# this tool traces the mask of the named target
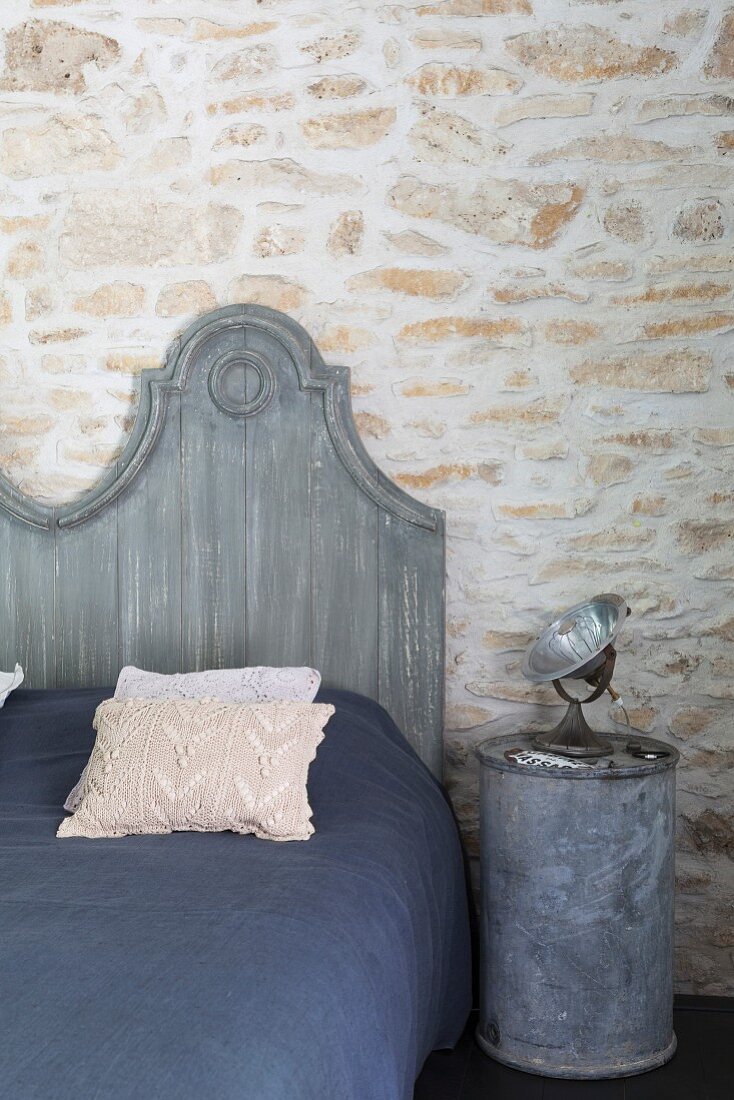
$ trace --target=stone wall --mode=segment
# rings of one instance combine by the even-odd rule
[[[0,464],[27,493],[56,500],[84,492],[118,452],[133,417],[137,375],[197,313],[232,301],[258,301],[288,311],[312,331],[328,361],[351,364],[360,429],[373,456],[406,489],[449,513],[448,781],[470,845],[476,851],[476,768],[471,749],[501,715],[552,722],[558,714],[552,691],[532,689],[519,675],[521,648],[555,611],[602,588],[626,593],[634,612],[621,644],[617,679],[638,729],[671,738],[684,755],[679,780],[679,990],[734,993],[734,799],[732,795],[734,663],[732,456],[734,452],[733,270],[734,6],[686,0],[413,0],[314,6],[306,0],[15,0],[0,7],[6,61],[0,76],[0,239],[2,243]],[[596,721],[613,721],[597,703]]]

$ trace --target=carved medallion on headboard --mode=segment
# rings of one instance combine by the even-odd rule
[[[311,664],[321,670],[326,684],[362,692],[383,703],[433,770],[440,774],[444,668],[444,514],[413,499],[382,474],[366,452],[353,423],[347,368],[326,366],[304,328],[280,312],[252,305],[227,307],[200,318],[172,345],[163,368],[142,373],[138,419],[119,461],[95,490],[80,500],[54,509],[31,500],[0,476],[0,561],[6,597],[0,612],[0,668],[20,659],[31,686],[110,685],[122,665],[132,663],[164,672],[252,664]]]

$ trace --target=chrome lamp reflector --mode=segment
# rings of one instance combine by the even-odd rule
[[[549,732],[537,736],[533,743],[537,749],[570,757],[597,757],[612,754],[612,743],[596,735],[583,716],[582,703],[592,702],[608,690],[614,700],[620,698],[610,686],[617,654],[613,644],[630,610],[622,596],[605,592],[571,608],[544,631],[526,650],[522,670],[525,677],[534,682],[551,681],[559,695],[570,704],[560,724]],[[582,701],[569,694],[560,681],[565,678],[585,680],[595,690]]]

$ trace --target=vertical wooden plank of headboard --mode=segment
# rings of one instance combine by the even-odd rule
[[[58,686],[105,686],[115,683],[118,670],[117,526],[117,503],[77,527],[56,529],[56,580],[55,591],[56,681]]]
[[[245,666],[245,543],[245,420],[228,415],[214,404],[207,389],[211,367],[221,355],[245,346],[241,327],[223,331],[202,346],[181,399],[182,615],[182,644],[180,668],[187,670]]]
[[[118,537],[120,665],[130,664],[164,673],[179,672],[181,652],[181,493],[180,452],[180,395],[176,393],[169,396],[166,420],[154,454],[127,491],[118,499]]]
[[[274,395],[269,405],[247,421],[247,522],[245,535],[247,548],[246,649],[248,664],[289,665],[311,663],[310,626],[310,401],[300,390],[294,363],[283,345],[267,332],[250,326],[247,330],[247,348],[272,363],[276,382]]]
[[[0,580],[3,586],[0,610],[0,670],[12,671],[17,661],[23,666],[27,686],[36,688],[51,687],[54,683],[54,541],[53,532],[24,524],[8,515],[0,515]]]
[[[331,687],[346,688],[376,698],[378,685],[377,653],[378,613],[378,557],[377,553],[378,507],[357,485],[335,452],[324,417],[323,390],[311,394],[312,417],[311,440],[312,497],[311,504],[312,528],[312,599],[313,664],[321,671],[324,683]]]
[[[379,536],[379,700],[435,775],[442,776],[442,739],[444,682],[444,574],[443,541],[434,533],[396,518],[381,510]],[[426,645],[432,645],[433,651],[427,652]]]

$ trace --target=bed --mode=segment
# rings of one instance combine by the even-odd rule
[[[0,1073],[6,1093],[18,1098],[216,1097],[220,1100],[408,1100],[426,1054],[457,1041],[469,1011],[470,973],[465,877],[456,826],[440,784],[443,694],[444,539],[442,514],[409,498],[376,468],[363,449],[352,420],[347,370],[325,366],[305,330],[283,315],[260,306],[234,306],[199,319],[173,346],[162,369],[143,374],[136,427],[115,468],[91,495],[58,509],[32,501],[0,477],[0,567],[8,595],[0,609],[0,668],[24,663],[28,686],[13,693],[0,713],[0,996],[6,1009],[0,1033]],[[277,844],[229,833],[56,840],[61,807],[93,744],[92,715],[123,665],[132,663],[165,672],[261,664],[312,664],[324,673],[319,700],[336,706],[308,780],[316,834],[306,843]]]

